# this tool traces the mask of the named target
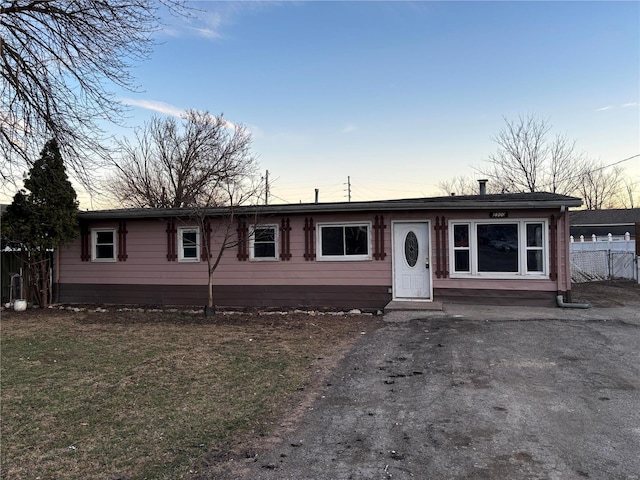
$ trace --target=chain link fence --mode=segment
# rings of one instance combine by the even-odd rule
[[[572,282],[578,283],[596,281],[619,279],[627,279],[638,280],[637,258],[634,252],[627,252],[611,250],[592,250],[588,251],[573,251],[570,253],[571,275]]]

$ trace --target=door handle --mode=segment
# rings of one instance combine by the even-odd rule
[[[426,257],[425,262],[425,268],[429,268],[429,257]]]

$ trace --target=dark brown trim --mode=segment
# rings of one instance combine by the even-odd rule
[[[635,225],[635,252],[637,256],[640,256],[640,222],[636,222]]]
[[[315,248],[315,228],[312,217],[305,217],[305,224],[304,228],[305,238],[305,250],[304,257],[305,261],[310,261],[316,259]]]
[[[556,291],[550,291],[510,290],[486,289],[437,288],[436,288],[434,288],[434,300],[449,303],[488,305],[538,306],[542,306],[549,307],[556,306]]]
[[[290,218],[284,218],[281,220],[280,233],[280,259],[284,261],[289,261],[292,256],[290,252],[290,233],[291,229],[290,224]]]
[[[550,234],[549,233],[550,239],[549,251],[550,253],[550,280],[557,280],[558,274],[558,262],[557,239],[557,220],[555,215],[551,215],[550,220],[549,226]]]
[[[174,220],[169,220],[167,223],[166,234],[167,232],[167,261],[176,261],[177,257],[176,250],[176,237],[177,231]]]
[[[238,221],[237,233],[238,237],[238,250],[237,257],[239,261],[245,261],[249,258],[247,245],[248,241],[248,230],[246,222],[239,220]]]
[[[444,215],[440,217],[436,216],[435,226],[436,244],[436,278],[446,278],[449,276],[448,265],[448,244],[447,240],[448,228]]]
[[[206,262],[208,253],[209,258],[212,258],[211,247],[211,234],[212,230],[210,222],[207,220],[205,220],[203,225],[204,233],[203,231],[204,241],[204,246],[206,247],[201,249],[201,260]]]
[[[349,309],[353,308],[382,309],[391,299],[388,286],[330,285],[313,286],[295,285],[272,285],[268,286],[250,285],[222,285],[214,287],[214,301],[217,306],[236,307],[248,307],[291,308],[295,307],[318,308],[334,308]],[[181,305],[198,306],[207,304],[207,285],[134,285],[112,284],[69,284],[63,283],[59,285],[60,303],[152,305]]]
[[[81,261],[91,261],[90,238],[90,231],[88,226],[86,223],[82,223],[80,228],[81,232]]]
[[[440,226],[439,218],[440,217],[436,216],[434,229],[435,233],[435,241],[436,245],[435,249],[436,265],[436,269],[435,273],[437,278],[442,278],[441,259],[440,231],[441,227]]]
[[[127,234],[128,232],[126,228],[126,220],[120,220],[118,230],[118,255],[117,257],[118,261],[126,261],[128,257],[127,253],[126,242]]]
[[[383,215],[376,215],[374,225],[374,254],[373,256],[375,260],[384,260],[387,254],[385,253],[384,232],[386,228]]]

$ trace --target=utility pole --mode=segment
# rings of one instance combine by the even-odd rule
[[[270,171],[266,170],[265,179],[265,205],[268,205],[269,187],[269,172]]]
[[[347,192],[348,202],[351,202],[351,189],[350,176],[348,176],[347,187]]]

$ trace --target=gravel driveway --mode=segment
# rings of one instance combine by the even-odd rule
[[[320,396],[293,432],[287,433],[282,442],[250,459],[238,458],[226,461],[213,478],[238,479],[463,479],[640,479],[640,297],[638,305],[582,310],[449,307],[446,312],[430,312],[413,319],[407,313],[388,316],[386,326],[365,337],[343,361]]]

